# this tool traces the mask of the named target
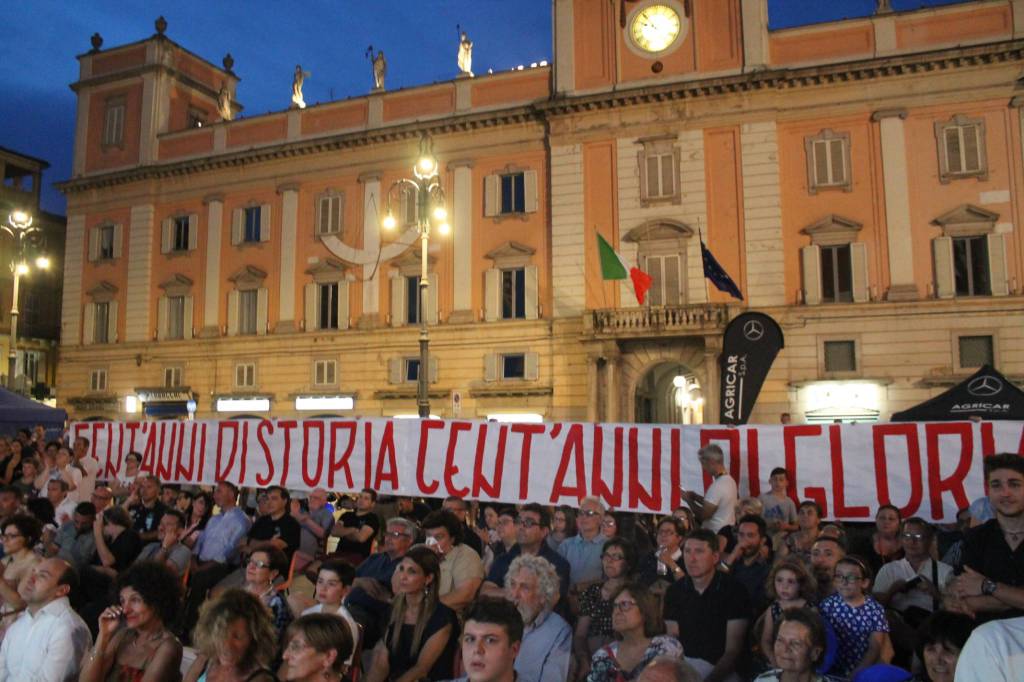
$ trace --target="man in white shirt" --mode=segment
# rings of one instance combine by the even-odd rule
[[[54,513],[55,523],[58,527],[68,521],[73,519],[74,512],[78,502],[70,496],[68,483],[63,479],[55,479],[47,482],[46,496],[54,507]]]
[[[917,615],[927,615],[935,610],[953,576],[953,568],[945,563],[933,561],[929,554],[935,532],[932,526],[918,516],[905,520],[901,534],[901,543],[904,553],[904,558],[886,563],[880,569],[873,588],[874,595],[882,605],[894,609],[905,616],[917,610]],[[918,625],[922,619],[913,615],[911,625]]]
[[[1024,678],[1024,617],[995,620],[980,626],[974,631],[961,651],[955,674],[955,682],[1018,682]]]
[[[100,464],[96,459],[88,454],[90,443],[89,439],[80,437],[75,440],[73,447],[74,464],[82,473],[82,478],[78,486],[78,500],[83,502],[90,501],[97,482]]]
[[[69,682],[78,678],[83,658],[92,645],[92,639],[86,624],[71,608],[67,597],[78,584],[77,573],[65,560],[50,557],[37,564],[28,578],[19,589],[19,593],[26,602],[27,609],[8,629],[0,647],[0,680],[42,682]]]
[[[698,455],[703,471],[715,479],[703,497],[693,491],[681,490],[681,498],[687,502],[704,529],[718,533],[723,527],[735,525],[738,494],[737,484],[726,471],[724,463],[724,453],[718,445],[711,444],[698,450]]]

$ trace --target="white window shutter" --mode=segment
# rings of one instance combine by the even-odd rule
[[[933,239],[932,243],[935,277],[935,289],[937,298],[953,298],[955,294],[955,282],[953,260],[953,238],[944,236]]]
[[[821,274],[820,276],[821,250],[816,244],[801,248],[801,258],[803,269],[804,302],[809,305],[816,305],[821,303],[822,295]]]
[[[539,378],[539,354],[534,352],[530,352],[524,354],[524,379],[534,381]]]
[[[117,300],[111,300],[108,305],[108,343],[117,343],[118,316],[118,304]]]
[[[335,200],[331,205],[337,207],[337,211],[332,211],[332,221],[331,225],[334,232],[340,234],[344,229],[345,196],[346,195],[342,192],[335,196]]]
[[[498,380],[499,376],[498,365],[499,365],[500,355],[493,353],[489,353],[485,355],[485,367],[484,378],[485,382],[494,382]]]
[[[319,303],[318,298],[319,288],[319,284],[315,283],[307,283],[304,288],[305,292],[305,330],[309,332],[318,330],[318,317]]]
[[[162,341],[166,339],[168,326],[169,302],[167,296],[161,296],[158,300],[157,329],[157,339]]]
[[[82,345],[92,345],[95,341],[95,304],[91,302],[87,302],[84,307],[83,333],[82,340]]]
[[[525,312],[526,319],[537,319],[539,315],[538,285],[539,281],[538,266],[529,265],[524,267]]]
[[[233,290],[228,292],[227,329],[228,336],[237,336],[239,332],[239,319],[240,291]]]
[[[406,278],[400,275],[397,275],[391,278],[391,326],[396,327],[405,326],[407,317],[407,308],[408,302],[406,299]]]
[[[1009,294],[1009,289],[1007,271],[1007,264],[1005,244],[1005,238],[1003,234],[992,233],[986,236],[988,253],[991,291],[993,296],[1004,296]]]
[[[231,236],[231,241],[232,245],[237,245],[242,242],[244,234],[244,210],[240,208],[235,208],[232,213]]]
[[[171,218],[167,218],[162,221],[161,230],[161,253],[164,254],[170,253],[173,247],[173,221]]]
[[[431,356],[428,362],[429,366],[428,375],[428,383],[431,384],[437,383],[438,371],[439,365],[438,360],[435,356]]]
[[[260,242],[268,242],[270,238],[271,212],[271,204],[262,204],[260,208]]]
[[[537,171],[533,170],[526,170],[524,173],[524,204],[525,212],[530,213],[538,211],[538,194]]]
[[[91,261],[95,261],[99,259],[100,235],[101,229],[94,227],[89,232],[89,237],[88,260]]]
[[[490,217],[499,215],[501,206],[500,187],[500,176],[496,175],[489,175],[484,178],[484,217]]]
[[[398,384],[403,383],[403,372],[404,362],[401,357],[393,357],[388,359],[388,381],[392,384]]]
[[[852,293],[853,301],[859,303],[869,301],[867,249],[866,243],[856,242],[850,243],[851,265],[851,275]]]
[[[639,171],[639,175],[641,192],[640,193],[641,199],[647,199],[650,195],[648,183],[647,155],[645,151],[639,151],[637,155],[637,160]]]
[[[485,271],[484,276],[485,280],[484,303],[484,317],[485,321],[494,321],[498,320],[501,314],[501,270],[493,268]]]
[[[338,282],[337,308],[338,322],[338,330],[349,329],[349,285],[348,281],[343,280]]]
[[[438,279],[437,274],[432,272],[428,274],[428,288],[425,301],[425,307],[424,316],[428,325],[436,325],[438,322]]]
[[[122,251],[122,244],[123,226],[120,224],[115,224],[113,228],[113,258],[116,259],[121,257]]]
[[[189,231],[188,238],[188,249],[191,251],[197,249],[198,239],[198,214],[190,214],[188,218],[188,227]]]
[[[680,255],[666,255],[663,259],[664,305],[674,305],[682,302],[682,284],[680,270]]]
[[[183,338],[187,340],[192,339],[193,333],[193,326],[194,304],[193,296],[184,296],[183,329]]]
[[[267,331],[268,321],[268,288],[261,287],[257,291],[257,327],[256,331],[257,335],[265,335]]]

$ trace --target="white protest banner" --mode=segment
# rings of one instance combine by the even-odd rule
[[[782,466],[789,471],[791,497],[819,501],[827,517],[853,521],[871,519],[879,504],[894,503],[905,516],[918,515],[937,522],[953,521],[956,511],[984,494],[983,457],[1002,452],[1024,453],[1024,422],[889,423],[852,425],[738,426],[558,423],[512,424],[466,420],[362,418],[342,419],[257,419],[181,422],[81,422],[71,425],[72,436],[89,438],[92,456],[101,463],[100,478],[111,478],[123,470],[125,455],[133,450],[143,454],[142,470],[156,474],[162,481],[208,485],[222,479],[253,488],[279,485],[296,491],[321,487],[342,493],[371,487],[380,493],[413,496],[456,496],[513,503],[572,504],[587,495],[597,495],[616,510],[666,513],[679,504],[679,487],[703,492],[711,481],[700,470],[696,450],[711,442],[722,446],[729,472],[739,483],[741,495],[759,495],[765,488],[771,468]]]

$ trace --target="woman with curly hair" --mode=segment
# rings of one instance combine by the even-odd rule
[[[289,682],[320,682],[325,681],[338,682],[346,671],[345,663],[351,656],[354,647],[349,629],[339,617],[327,614],[307,614],[292,623],[286,632],[283,656],[286,665],[280,678]]]
[[[167,624],[173,622],[180,602],[180,581],[177,575],[162,562],[144,561],[132,565],[116,579],[115,589],[120,604],[106,608],[99,617],[98,633],[93,648],[82,669],[79,682],[143,682],[171,681],[179,679],[182,654],[182,645],[167,628]]]
[[[258,597],[240,589],[230,589],[203,604],[193,637],[193,641],[200,653],[184,677],[184,682],[274,682],[276,678],[270,667],[277,651],[278,641],[269,610]]]

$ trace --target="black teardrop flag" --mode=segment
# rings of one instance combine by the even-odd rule
[[[747,312],[739,315],[728,324],[724,333],[722,354],[719,359],[720,377],[720,423],[735,425],[746,424],[764,381],[777,354],[784,345],[784,337],[781,329],[774,319],[765,314],[757,312]]]

